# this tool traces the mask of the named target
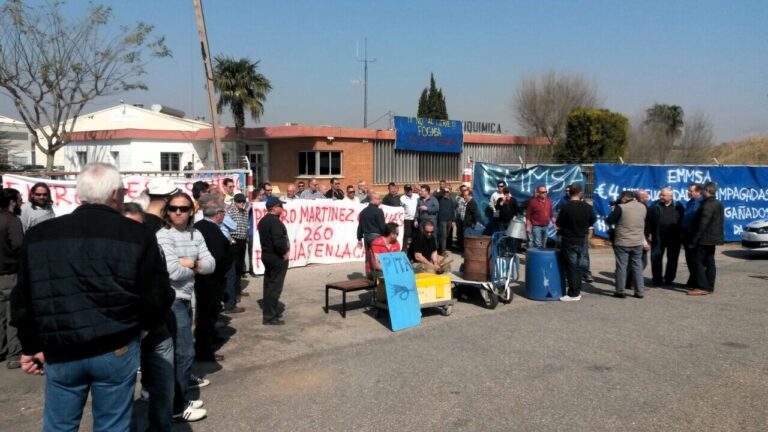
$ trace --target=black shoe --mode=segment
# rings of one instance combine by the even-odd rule
[[[590,275],[586,275],[583,277],[583,281],[587,283],[592,283],[594,282],[594,278]]]
[[[626,298],[626,295],[623,293],[615,292],[613,295],[614,297],[622,299]]]
[[[634,296],[635,298],[642,299],[644,298],[644,295],[643,294],[635,293]]]
[[[277,318],[273,318],[275,319],[267,320],[263,320],[263,325],[285,325],[285,321],[282,321],[284,320]]]
[[[236,307],[230,309],[226,309],[222,311],[222,313],[227,315],[241,313],[245,311],[245,308],[236,306]]]

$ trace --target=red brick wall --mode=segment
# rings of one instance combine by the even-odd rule
[[[316,138],[293,138],[274,140],[269,140],[269,178],[271,183],[278,186],[282,193],[288,184],[303,181],[307,184],[311,177],[298,175],[298,152],[303,151],[342,151],[342,173],[339,177],[343,188],[350,184],[355,186],[359,180],[364,180],[370,185],[372,181],[373,172],[373,145],[369,142],[364,142],[360,139],[336,139],[331,142],[324,138]],[[330,177],[318,177],[318,181],[322,184],[329,184]]]

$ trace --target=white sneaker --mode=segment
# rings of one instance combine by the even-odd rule
[[[581,300],[581,295],[579,295],[575,297],[565,296],[560,298],[560,301],[577,301]]]
[[[173,415],[171,419],[175,422],[193,422],[201,420],[207,416],[207,412],[205,409],[195,408],[192,407],[192,402],[190,402],[182,413]]]
[[[209,385],[210,381],[207,379],[202,378],[192,374],[190,378],[189,385],[190,388],[201,388]]]
[[[570,301],[570,297],[566,296],[563,296],[558,300],[563,301]]]
[[[201,400],[192,400],[188,402],[189,406],[194,409],[199,409],[203,407],[204,406],[204,402]]]

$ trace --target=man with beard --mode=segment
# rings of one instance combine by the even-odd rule
[[[23,241],[24,233],[19,215],[23,214],[21,209],[22,199],[18,190],[11,188],[0,190],[0,360],[7,359],[7,369],[14,369],[20,367],[21,346],[15,328],[9,325],[10,317],[10,294],[17,281],[17,277],[19,258]]]
[[[52,203],[50,190],[46,183],[40,182],[34,185],[30,190],[29,195],[29,201],[22,206],[20,218],[24,231],[25,231],[43,221],[54,218],[55,214],[52,208]]]

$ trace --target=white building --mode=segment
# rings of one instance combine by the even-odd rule
[[[152,105],[152,109],[126,104],[113,107],[80,116],[77,120],[68,145],[56,153],[53,166],[61,167],[65,171],[79,171],[86,163],[99,161],[115,164],[122,172],[139,171],[180,171],[191,161],[195,169],[214,169],[215,157],[213,148],[211,123],[185,118],[183,112],[159,105]],[[247,150],[259,149],[259,143],[231,138],[222,142],[225,169],[240,167],[240,157],[247,154]],[[38,150],[37,155],[38,164],[45,164],[47,156]],[[261,150],[266,152],[266,143],[262,143]]]
[[[6,163],[19,166],[32,164],[32,156],[30,135],[26,126],[23,122],[18,121],[11,118],[0,115],[0,152],[3,152],[1,157]]]

